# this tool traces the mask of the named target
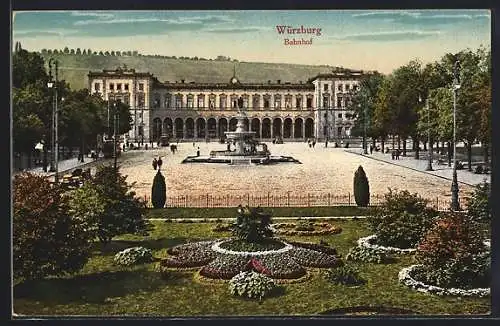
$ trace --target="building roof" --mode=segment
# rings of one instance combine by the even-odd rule
[[[244,83],[240,82],[235,84],[227,83],[207,83],[189,82],[185,82],[181,81],[172,83],[171,82],[155,83],[155,87],[159,88],[163,88],[177,90],[197,89],[204,90],[208,89],[227,90],[239,90],[243,89],[248,90],[260,90],[264,89],[277,90],[285,90],[289,89],[298,90],[303,90],[307,91],[314,90],[314,85],[311,83],[277,83],[279,82],[273,83],[270,82],[266,83]]]
[[[154,77],[151,73],[137,72],[133,69],[127,69],[125,66],[124,68],[118,67],[118,68],[111,70],[105,69],[101,71],[93,72],[94,71],[89,71],[88,76],[89,78],[94,77],[139,77],[154,78]]]

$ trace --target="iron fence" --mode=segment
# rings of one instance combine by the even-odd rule
[[[344,206],[356,206],[354,195],[350,193],[342,195],[327,193],[319,193],[296,194],[288,192],[283,194],[276,194],[270,193],[259,195],[252,194],[220,195],[205,194],[201,195],[183,195],[167,197],[166,207],[173,208],[218,208],[235,207],[239,205],[255,207],[313,207]],[[436,197],[434,198],[429,198],[429,206],[439,210],[448,210],[452,199],[444,197]],[[372,195],[370,198],[370,206],[380,206],[384,201],[384,195]],[[152,204],[149,196],[143,196],[147,206],[151,208]],[[466,198],[461,198],[462,204]]]

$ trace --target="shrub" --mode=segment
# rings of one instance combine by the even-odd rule
[[[346,256],[346,260],[359,261],[370,263],[375,263],[380,264],[387,263],[391,261],[390,257],[383,252],[379,250],[363,247],[358,246],[351,248]]]
[[[68,199],[60,186],[52,185],[46,178],[29,173],[22,173],[14,176],[13,189],[13,232],[12,236],[13,264],[13,274],[15,278],[36,279],[51,275],[59,275],[79,271],[87,261],[90,254],[92,235],[89,231],[85,221],[69,214]]]
[[[162,208],[165,206],[166,200],[166,185],[164,176],[163,176],[159,170],[158,171],[154,178],[152,188],[152,197],[151,195],[152,203],[154,208]]]
[[[148,263],[154,261],[153,256],[151,250],[143,247],[131,247],[117,253],[114,257],[114,263],[118,265],[128,266],[136,264]]]
[[[457,287],[461,288],[474,287],[488,287],[490,283],[490,255],[481,238],[476,227],[462,214],[450,212],[438,221],[428,232],[422,242],[418,246],[415,257],[416,261],[423,266],[418,275],[420,279],[441,287]]]
[[[238,213],[236,221],[233,225],[232,231],[235,236],[248,242],[259,242],[269,237],[273,237],[273,232],[270,227],[271,223],[271,215],[265,213],[260,207],[254,208],[249,208],[248,206],[244,208],[240,205],[238,208]]]
[[[491,212],[490,197],[491,191],[490,184],[485,181],[481,184],[477,185],[469,201],[468,206],[468,212],[467,216],[471,219],[471,221],[483,223],[485,222],[488,223],[491,221]]]
[[[475,174],[482,174],[483,172],[483,167],[482,165],[478,165],[478,167],[477,165],[474,171]]]
[[[232,278],[229,282],[229,289],[231,294],[233,295],[250,298],[251,299],[258,299],[260,300],[269,295],[276,289],[276,285],[270,278],[258,273],[251,271],[246,272],[241,272]]]
[[[344,264],[338,267],[330,269],[331,270],[326,271],[326,278],[331,282],[335,284],[350,285],[358,285],[365,284],[366,280],[362,279],[359,275],[358,269],[351,265]]]
[[[368,180],[364,170],[363,170],[362,166],[359,166],[354,175],[354,194],[355,200],[357,205],[361,207],[368,207],[370,197]]]
[[[146,222],[143,218],[143,213],[146,207],[144,202],[139,198],[135,197],[135,192],[130,191],[131,187],[126,181],[126,176],[121,175],[119,171],[110,166],[99,167],[93,179],[88,183],[88,187],[84,187],[83,193],[78,192],[82,189],[76,190],[74,199],[72,202],[72,211],[79,212],[80,216],[84,216],[87,205],[81,202],[78,198],[89,196],[99,203],[99,209],[94,209],[95,219],[94,225],[98,239],[104,244],[108,243],[114,236],[127,233],[137,233],[145,230],[147,226]]]
[[[380,207],[376,209],[373,215],[368,216],[367,221],[371,230],[377,235],[377,244],[401,248],[413,248],[419,243],[422,237],[432,225],[438,213],[435,209],[427,207],[429,201],[421,197],[417,194],[411,194],[407,191],[393,191],[389,188],[389,192],[385,196],[385,201]]]

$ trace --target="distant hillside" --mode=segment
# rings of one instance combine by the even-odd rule
[[[183,79],[187,82],[191,81],[204,82],[228,82],[233,73],[233,68],[236,67],[236,73],[241,82],[266,82],[271,79],[274,83],[278,78],[283,82],[294,82],[305,81],[319,73],[329,72],[335,67],[331,66],[319,66],[292,64],[283,64],[248,62],[238,62],[211,60],[197,60],[166,58],[150,56],[114,56],[92,55],[62,54],[41,54],[47,61],[50,56],[59,61],[59,78],[67,81],[72,89],[79,89],[88,87],[88,80],[87,75],[89,71],[99,71],[103,69],[115,69],[119,66],[125,65],[139,72],[150,72],[161,81],[179,81]]]

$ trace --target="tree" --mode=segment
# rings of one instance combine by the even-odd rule
[[[152,195],[151,195],[153,207],[156,208],[162,208],[165,206],[166,200],[166,185],[164,176],[161,173],[159,169],[158,171],[154,178],[152,188]]]
[[[104,55],[102,51],[98,51],[100,52],[98,53],[101,57],[102,56]]]
[[[88,55],[97,54],[90,49],[90,48],[88,49],[87,50],[87,55]]]
[[[41,53],[45,55],[46,53],[47,55],[47,49],[43,48],[41,51]]]
[[[136,50],[132,51],[132,56],[138,56],[138,52],[139,51]]]
[[[15,175],[13,185],[13,264],[14,278],[36,279],[51,275],[61,275],[77,271],[82,268],[87,261],[90,253],[91,239],[91,234],[85,227],[84,221],[71,216],[69,212],[67,199],[61,187],[50,183],[46,178],[28,173]]]
[[[396,129],[394,121],[396,117],[395,113],[393,109],[395,100],[391,92],[392,85],[393,81],[392,76],[388,76],[382,80],[378,90],[374,105],[374,115],[373,124],[376,129],[388,135],[393,135],[393,142],[392,146],[394,147],[394,134],[396,133]]]
[[[71,49],[70,52],[71,55],[74,55],[75,54],[75,50],[73,49]]]
[[[109,51],[105,51],[104,55],[107,56],[111,55],[110,54],[110,52]]]
[[[82,55],[85,55],[83,56],[87,55],[87,51],[88,50],[84,49]]]
[[[114,50],[110,52],[111,57],[112,56],[115,56],[115,51]]]
[[[70,52],[68,47],[66,46],[63,51],[64,54],[69,54],[69,52]]]
[[[77,55],[81,55],[82,53],[80,48],[78,48],[77,47],[76,52]],[[84,50],[85,52],[85,49]]]
[[[364,170],[363,170],[362,166],[359,166],[354,175],[354,193],[356,204],[361,207],[367,207],[370,199],[369,184],[367,177]]]

